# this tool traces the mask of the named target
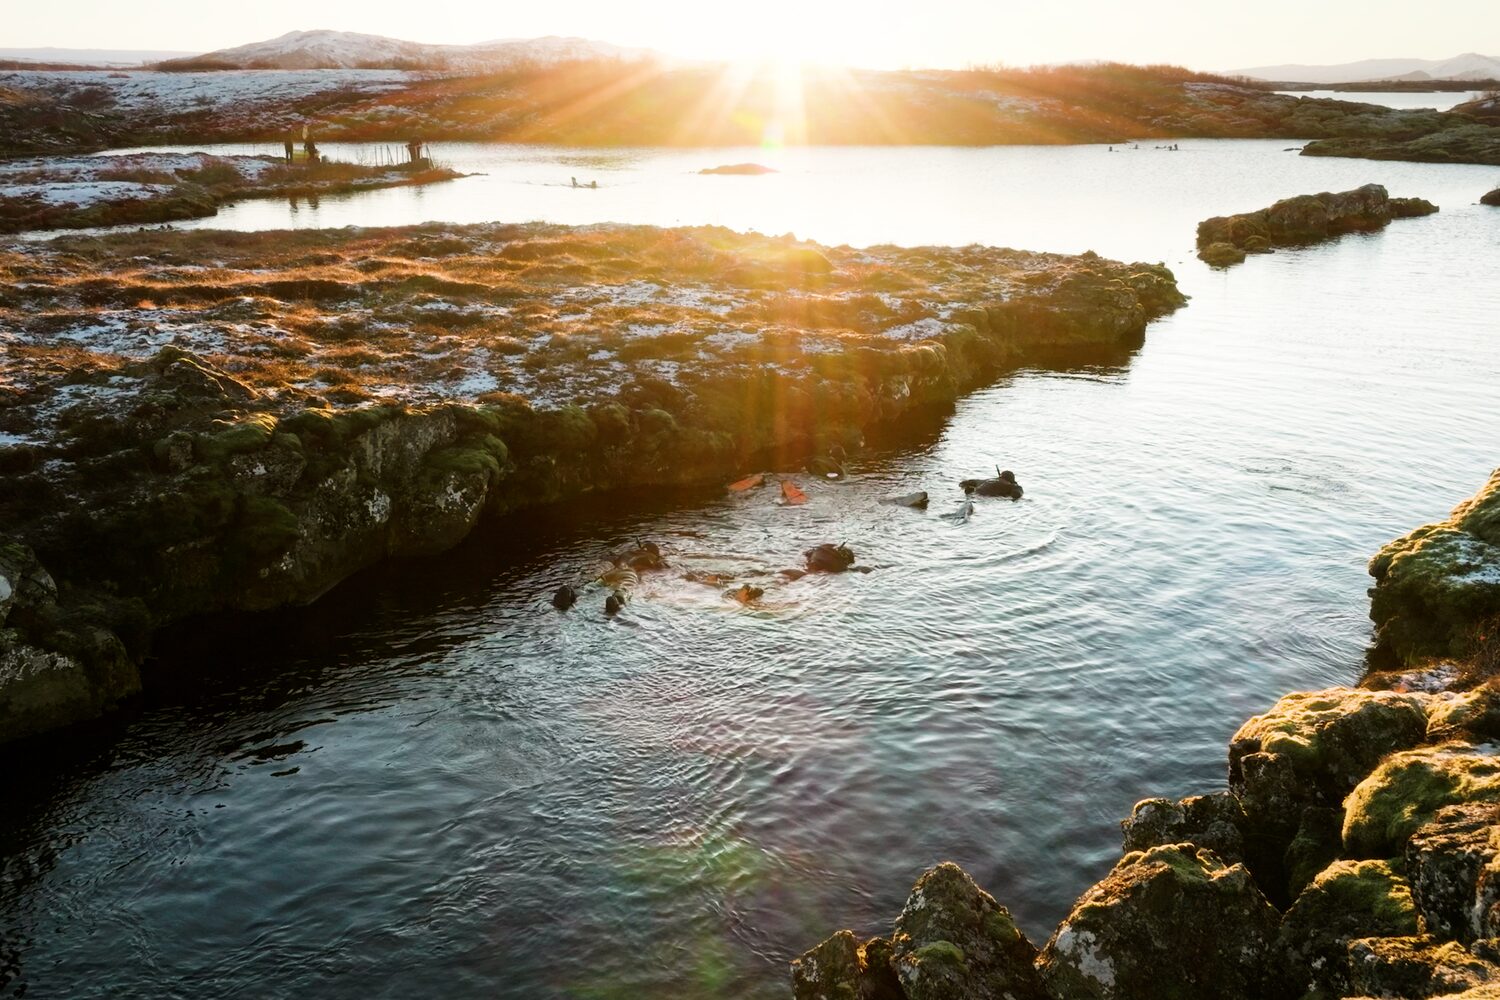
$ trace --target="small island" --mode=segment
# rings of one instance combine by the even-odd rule
[[[1371,184],[1351,191],[1300,196],[1277,202],[1269,208],[1255,212],[1205,220],[1197,228],[1198,257],[1213,267],[1226,267],[1243,262],[1249,253],[1270,253],[1277,247],[1312,245],[1352,232],[1368,232],[1382,229],[1394,219],[1429,215],[1438,211],[1437,205],[1419,198],[1391,198],[1383,185]]]
[[[703,175],[720,175],[759,176],[778,172],[773,168],[755,163],[743,163],[706,168],[698,172]]]

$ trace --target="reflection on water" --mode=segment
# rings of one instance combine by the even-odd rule
[[[778,508],[770,490],[602,499],[509,519],[446,557],[382,568],[305,611],[196,629],[166,644],[160,694],[94,736],[11,752],[0,835],[0,979],[18,974],[32,996],[781,997],[787,958],[841,925],[883,931],[921,867],[945,857],[963,863],[1039,937],[1115,856],[1119,820],[1138,797],[1221,788],[1227,735],[1285,689],[1350,680],[1367,637],[1364,559],[1383,541],[1443,512],[1488,474],[1500,434],[1500,355],[1493,342],[1500,215],[1472,206],[1488,173],[1467,168],[1309,160],[1250,142],[1172,153],[1062,150],[804,151],[781,183],[806,192],[849,170],[864,210],[835,201],[813,213],[828,239],[977,240],[1177,261],[1192,305],[1152,328],[1135,356],[1024,371],[962,402],[949,422],[855,456],[846,482],[802,481],[809,504]],[[1260,256],[1225,274],[1190,259],[1193,221],[1298,191],[1342,188],[1371,179],[1440,202],[1441,214],[1306,251]],[[635,536],[658,540],[680,569],[711,565],[763,583],[763,606],[745,608],[675,574],[649,578],[621,617],[607,620],[597,589],[564,616],[546,598]],[[619,170],[640,182],[627,221],[662,221],[676,209],[646,194],[695,189],[702,154],[621,154]],[[949,521],[958,482],[998,464],[1017,470],[1026,499],[981,502],[967,523]],[[784,581],[774,574],[818,541],[847,542],[874,573]],[[785,225],[770,195],[696,197],[693,220]],[[551,173],[556,151],[496,152],[504,168],[471,192],[531,192],[518,176]],[[933,494],[926,514],[876,502],[920,488]],[[394,201],[322,202],[320,219],[364,203],[377,218]],[[520,213],[548,216],[560,198],[610,196],[558,190]]]
[[[1432,109],[1440,111],[1447,111],[1458,105],[1480,97],[1479,91],[1456,91],[1422,92],[1409,91],[1371,92],[1313,90],[1309,91],[1281,92],[1293,96],[1314,99],[1327,99],[1370,104],[1399,109]]]

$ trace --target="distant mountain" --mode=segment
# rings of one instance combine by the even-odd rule
[[[470,45],[444,45],[419,43],[366,34],[328,30],[293,31],[278,38],[210,52],[187,59],[166,61],[167,69],[207,64],[219,68],[269,69],[380,68],[453,70],[470,71],[501,68],[521,62],[553,63],[581,59],[613,58],[638,59],[653,55],[648,49],[630,49],[580,38],[550,36],[541,38],[499,40]]]
[[[136,50],[44,48],[0,48],[0,61],[32,62],[47,65],[134,66],[192,55],[194,53],[177,50]]]
[[[1397,59],[1375,59],[1335,65],[1305,65],[1295,64],[1257,67],[1230,71],[1234,74],[1263,80],[1328,84],[1358,83],[1381,80],[1451,81],[1500,79],[1500,58],[1469,53],[1445,60]]]

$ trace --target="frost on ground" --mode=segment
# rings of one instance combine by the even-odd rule
[[[669,394],[736,385],[779,374],[813,382],[851,370],[943,373],[948,340],[972,335],[987,310],[1015,300],[1073,304],[1094,315],[1096,301],[1117,302],[1128,281],[1161,287],[1157,270],[1099,260],[985,248],[833,248],[713,229],[496,225],[260,233],[146,231],[103,239],[72,238],[0,248],[0,329],[7,339],[0,357],[0,432],[45,436],[52,417],[77,404],[76,393],[106,392],[137,363],[169,347],[189,351],[239,380],[276,409],[480,401],[511,393],[542,407],[608,401],[646,384]]]
[[[93,93],[96,104],[129,114],[150,117],[179,113],[190,109],[238,114],[265,106],[277,106],[336,90],[375,95],[406,87],[417,76],[401,70],[259,70],[196,72],[112,71],[16,71],[0,73],[0,87],[47,94]]]
[[[115,156],[36,157],[0,161],[0,199],[36,199],[51,205],[87,207],[103,202],[160,198],[174,193],[177,187],[211,167],[231,171],[248,182],[257,182],[280,165],[275,159],[245,156],[225,157],[201,153],[141,153]]]

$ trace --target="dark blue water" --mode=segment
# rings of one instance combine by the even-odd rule
[[[384,568],[306,611],[195,630],[167,644],[160,693],[112,726],[6,755],[0,977],[29,997],[776,997],[785,994],[785,961],[840,926],[884,932],[921,868],[947,858],[969,867],[1038,940],[1118,854],[1118,821],[1139,797],[1222,788],[1225,739],[1284,690],[1352,681],[1368,638],[1365,560],[1384,541],[1442,513],[1484,481],[1500,441],[1499,212],[1472,205],[1491,172],[1470,168],[1308,160],[1253,143],[1214,145],[1203,161],[1076,150],[928,150],[930,170],[963,173],[975,197],[929,217],[902,205],[912,151],[892,150],[885,181],[894,239],[964,239],[1168,260],[1195,299],[1128,357],[1014,374],[898,447],[858,454],[848,483],[807,483],[808,505],[784,510],[766,493],[616,499],[506,521],[445,558]],[[1366,179],[1442,203],[1440,215],[1214,273],[1191,260],[1192,221],[1306,190],[1349,187]],[[605,620],[598,591],[564,617],[544,597],[635,533],[660,540],[674,564],[767,581],[763,607],[748,611],[674,572],[648,579],[620,620]],[[815,541],[847,541],[872,573],[780,583],[773,574]],[[1018,471],[1027,499],[984,502],[966,525],[942,517],[960,498],[954,483],[999,463]],[[837,240],[880,230],[884,210],[866,211],[798,234]],[[879,496],[929,489],[928,514],[878,505]],[[1078,184],[1130,156],[1130,187]],[[1030,206],[1009,215],[998,206],[1022,198],[996,178],[1023,177]],[[882,183],[866,162],[860,184]]]

